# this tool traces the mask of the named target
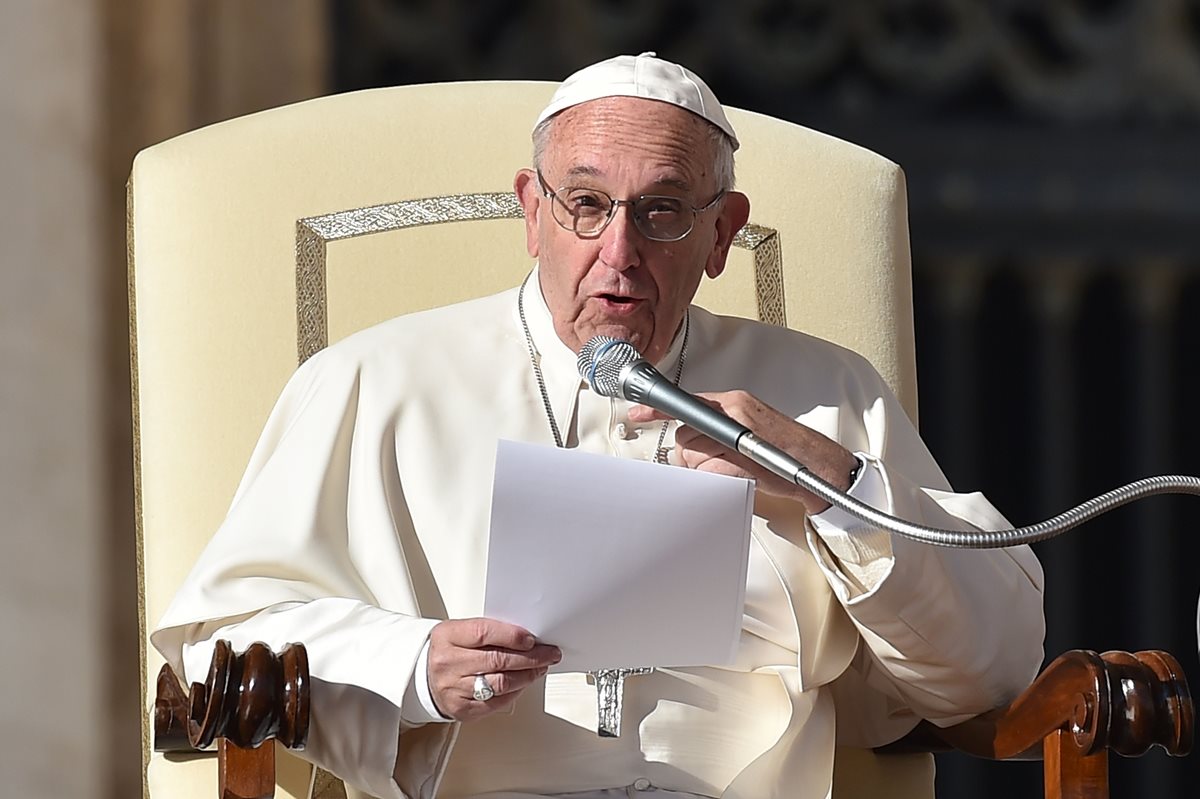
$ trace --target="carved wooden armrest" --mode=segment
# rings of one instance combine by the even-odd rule
[[[1046,799],[1106,799],[1108,795],[1107,754],[1110,749],[1124,756],[1140,756],[1157,744],[1173,756],[1184,756],[1192,749],[1194,708],[1182,669],[1173,656],[1161,651],[1098,653],[1074,649],[1054,660],[1025,692],[1010,704],[953,727],[940,728],[923,721],[910,735],[878,752],[900,752],[957,750],[988,759],[1044,759]]]
[[[1189,753],[1193,741],[1194,708],[1181,667],[1171,655],[1161,651],[1096,653],[1077,649],[1060,656],[1011,704],[944,730],[924,721],[902,740],[876,751],[883,753],[957,750],[989,759],[1045,759],[1046,799],[1108,799],[1107,753],[1110,749],[1126,756],[1139,756],[1156,744],[1177,757]],[[159,673],[155,709],[155,749],[162,752],[197,751],[218,740],[220,799],[271,799],[274,793],[274,746],[263,744],[274,738],[287,748],[303,748],[309,725],[308,657],[302,645],[292,643],[278,657],[263,644],[254,644],[243,654],[235,655],[227,641],[219,641],[205,683],[194,683],[188,695],[168,665]]]
[[[217,742],[220,799],[272,799],[275,791],[275,750],[272,739],[290,749],[303,749],[308,734],[310,710],[309,675],[306,649],[300,644],[289,644],[278,656],[264,644],[254,643],[244,652],[236,655],[228,641],[218,641],[205,683],[193,683],[188,694],[170,666],[165,664],[158,675],[155,708],[155,750],[163,752],[195,752]]]

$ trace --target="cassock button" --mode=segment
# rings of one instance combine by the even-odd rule
[[[617,438],[624,441],[629,441],[638,438],[640,434],[640,430],[625,423],[617,423],[614,428],[614,433]]]

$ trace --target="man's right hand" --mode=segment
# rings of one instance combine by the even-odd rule
[[[431,631],[428,661],[428,683],[433,700],[443,715],[458,721],[474,720],[499,711],[508,711],[523,690],[546,673],[548,668],[562,659],[558,647],[538,643],[531,633],[518,626],[487,618],[442,621]],[[494,690],[494,696],[486,702],[473,699],[474,682],[477,675],[483,675]]]

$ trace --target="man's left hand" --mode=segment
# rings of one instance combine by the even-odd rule
[[[695,395],[751,430],[761,439],[783,450],[803,464],[814,474],[837,488],[847,489],[856,463],[855,456],[835,441],[781,413],[745,391],[728,391]],[[681,425],[676,432],[675,459],[683,465],[698,470],[756,479],[758,490],[802,502],[810,515],[827,510],[830,504],[811,493],[775,475],[738,452],[729,449],[686,425]],[[633,405],[629,413],[630,420],[637,423],[669,419],[668,415],[647,406]]]

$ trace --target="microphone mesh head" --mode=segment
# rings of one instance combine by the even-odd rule
[[[578,369],[581,376],[590,386],[592,390],[603,396],[621,398],[620,373],[623,368],[644,358],[630,342],[609,336],[597,335],[590,339],[580,350],[578,360]]]

